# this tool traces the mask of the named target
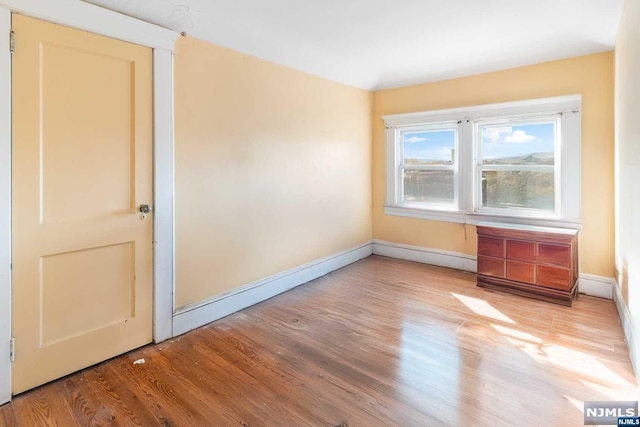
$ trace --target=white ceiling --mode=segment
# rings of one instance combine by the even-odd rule
[[[389,88],[474,74],[613,49],[624,0],[311,0],[85,0],[90,2],[242,52],[350,85],[367,89]]]

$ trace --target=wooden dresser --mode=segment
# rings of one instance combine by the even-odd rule
[[[570,306],[577,290],[578,262],[577,230],[542,227],[485,223],[477,226],[478,242],[478,250],[477,265],[478,269],[477,286],[494,289]]]

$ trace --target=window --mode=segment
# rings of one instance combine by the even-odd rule
[[[476,223],[482,221],[516,222],[535,225],[558,225],[580,228],[580,96],[562,97],[384,117],[387,143],[387,192],[385,212],[389,214],[457,222]]]

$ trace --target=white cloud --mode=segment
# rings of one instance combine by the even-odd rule
[[[524,143],[531,142],[537,139],[535,136],[528,134],[522,130],[515,130],[515,132],[511,126],[494,126],[490,127],[482,127],[482,137],[485,142],[498,143]]]
[[[415,143],[422,142],[427,140],[427,138],[421,137],[413,136],[409,138],[405,138],[404,142]]]
[[[508,135],[505,137],[505,141],[511,143],[525,143],[533,141],[537,138],[536,137],[532,135],[527,134],[525,131],[519,130],[517,130]]]
[[[482,129],[482,133],[483,139],[487,140],[491,142],[496,142],[500,140],[503,135],[508,135],[512,133],[512,126],[503,126],[501,127],[486,127]]]

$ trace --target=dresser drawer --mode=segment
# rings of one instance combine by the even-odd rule
[[[536,283],[537,285],[547,287],[564,290],[570,290],[572,286],[571,274],[571,270],[567,268],[563,268],[543,265],[537,265]]]
[[[571,246],[559,245],[543,243],[538,243],[538,250],[537,263],[557,265],[564,267],[569,267],[571,264]]]
[[[506,276],[507,279],[525,283],[536,284],[535,275],[535,264],[525,262],[510,260],[506,260],[507,264],[506,269],[507,269]]]
[[[505,278],[505,261],[503,258],[499,258],[487,256],[478,255],[477,260],[477,266],[478,274],[501,278]]]
[[[508,259],[524,261],[535,262],[536,260],[535,249],[535,243],[531,242],[515,240],[506,240],[506,258]]]
[[[478,238],[478,254],[486,256],[490,256],[494,257],[503,258],[505,254],[505,248],[504,239],[500,238],[496,238],[479,235]]]

